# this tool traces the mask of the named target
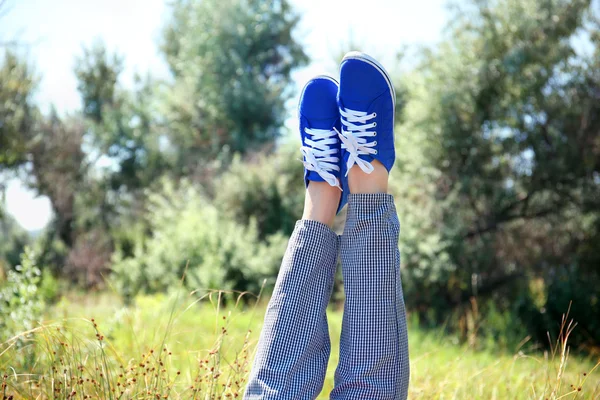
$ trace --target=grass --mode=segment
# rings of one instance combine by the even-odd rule
[[[38,328],[14,338],[0,346],[0,371],[3,375],[0,399],[182,399],[206,399],[241,398],[265,311],[264,303],[250,308],[236,303],[237,295],[220,292],[203,295],[153,296],[136,298],[135,307],[126,307],[109,294],[66,298],[47,312],[48,320]],[[565,317],[563,333],[551,351],[544,353],[523,348],[515,354],[498,351],[475,351],[467,346],[453,343],[448,337],[410,327],[411,381],[409,399],[600,399],[600,375],[595,360],[569,356],[567,342],[571,327]],[[337,363],[342,312],[331,308],[329,312],[332,352],[321,398],[326,399],[333,386],[335,367]]]

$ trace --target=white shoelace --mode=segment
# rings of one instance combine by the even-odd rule
[[[330,145],[335,145],[339,141],[336,137],[338,131],[332,130],[328,130],[305,128],[305,133],[310,136],[305,138],[305,145],[300,148],[304,158],[303,164],[307,170],[314,171],[318,173],[330,186],[337,187],[342,190],[339,180],[331,171],[339,171],[339,158],[333,155],[338,151],[334,148],[330,148]]]
[[[340,108],[342,127],[342,132],[338,134],[342,144],[341,146],[349,152],[346,175],[347,176],[352,166],[356,164],[360,167],[363,172],[369,174],[375,169],[370,163],[360,158],[359,155],[377,154],[377,150],[372,147],[377,146],[377,141],[368,142],[367,137],[372,137],[376,136],[376,131],[370,130],[377,126],[376,122],[366,123],[370,120],[376,117],[376,113],[369,114],[366,112]]]

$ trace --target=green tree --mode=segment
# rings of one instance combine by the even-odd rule
[[[420,256],[405,261],[408,276],[417,271],[426,277],[428,265],[438,265],[434,276],[442,278],[423,287],[421,299],[432,303],[436,298],[448,305],[468,304],[470,296],[492,297],[504,307],[510,306],[507,293],[529,279],[541,276],[549,289],[560,271],[569,270],[588,281],[599,283],[597,257],[590,256],[589,248],[598,237],[598,220],[600,216],[600,74],[600,31],[590,1],[543,0],[498,0],[494,1],[474,1],[459,9],[450,27],[448,39],[427,53],[417,78],[412,83],[412,114],[405,126],[415,128],[422,143],[423,162],[436,186],[427,190],[426,202],[435,201],[435,221],[427,220],[424,226],[434,227],[415,244],[415,254],[428,253],[430,258],[442,257],[446,265],[422,263]],[[582,289],[585,299],[576,309],[600,312],[593,301],[593,290]],[[547,289],[546,302],[554,302],[553,292]],[[583,43],[587,50],[578,52],[578,45]],[[440,312],[438,319],[445,319],[446,312]],[[566,311],[568,302],[558,307]]]
[[[0,68],[0,172],[3,178],[17,175],[38,195],[47,196],[50,201],[54,216],[48,231],[42,235],[40,243],[41,252],[40,257],[46,261],[51,259],[55,270],[59,270],[64,264],[68,250],[75,244],[77,233],[76,221],[77,219],[76,198],[82,190],[82,185],[87,173],[87,165],[83,149],[84,129],[78,117],[62,119],[53,111],[47,117],[41,114],[33,100],[33,95],[37,85],[37,79],[34,75],[31,67],[13,52],[6,50]],[[5,214],[0,212],[0,221],[4,246],[1,252],[6,264],[15,265],[16,252],[21,251],[27,237],[14,227],[14,222]]]
[[[164,173],[168,166],[163,153],[168,153],[167,149],[161,153],[160,144],[160,135],[156,125],[155,94],[155,85],[150,77],[143,78],[136,75],[133,88],[125,89],[118,82],[123,70],[124,58],[116,54],[110,54],[102,43],[95,43],[91,48],[86,48],[81,56],[76,59],[75,73],[78,80],[78,87],[83,103],[83,114],[87,123],[87,133],[93,148],[91,154],[93,160],[104,158],[104,164],[110,164],[102,171],[110,190],[130,193],[148,186],[159,176]]]
[[[149,228],[145,224],[146,190],[156,182],[160,176],[171,173],[172,151],[168,148],[161,148],[161,128],[156,121],[160,118],[155,107],[156,100],[155,83],[150,77],[135,76],[133,88],[125,88],[120,82],[124,61],[123,57],[108,51],[102,42],[98,42],[84,50],[82,55],[76,59],[75,71],[83,105],[83,119],[86,131],[87,157],[92,173],[85,178],[85,188],[78,193],[77,200],[78,211],[77,218],[78,236],[68,256],[68,265],[75,271],[83,268],[87,272],[86,285],[99,283],[101,274],[107,265],[114,245],[126,250],[132,247],[136,236],[130,232],[132,226],[140,226],[143,232]]]
[[[300,19],[286,0],[271,1],[251,0],[177,0],[172,5],[172,16],[165,29],[161,48],[174,79],[165,90],[163,108],[170,144],[178,149],[180,155],[179,168],[193,172],[198,165],[213,159],[225,148],[232,152],[244,152],[273,141],[279,134],[285,115],[284,105],[290,94],[289,88],[291,71],[307,62],[307,56],[292,34]]]
[[[82,148],[84,134],[84,130],[80,120],[76,119],[61,120],[53,111],[50,116],[39,121],[36,125],[36,133],[28,147],[28,153],[30,160],[25,167],[28,185],[40,195],[44,195],[49,198],[54,214],[54,228],[60,239],[69,247],[73,244],[75,239],[74,224],[76,217],[75,202],[76,194],[82,189],[81,185],[86,173],[85,155]]]
[[[5,50],[0,62],[0,171],[3,169],[16,167],[24,163],[26,159],[27,147],[35,121],[37,109],[33,102],[33,96],[39,80],[34,74],[31,66],[21,59],[13,51]]]

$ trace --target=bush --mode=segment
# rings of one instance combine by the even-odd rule
[[[597,350],[600,343],[600,298],[597,284],[600,280],[600,273],[596,271],[585,272],[575,264],[561,268],[553,268],[547,275],[545,280],[546,294],[546,301],[543,307],[539,310],[526,316],[530,330],[540,341],[546,339],[548,333],[554,338],[558,337],[559,331],[556,321],[560,320],[562,315],[569,311],[569,315],[577,324],[577,329],[573,332],[570,342],[572,346],[580,350],[593,352]]]
[[[36,259],[34,253],[27,247],[21,257],[21,264],[16,266],[15,270],[9,270],[7,274],[7,278],[0,288],[0,342],[5,340],[21,332],[32,329],[41,318],[44,307],[44,302],[43,297],[38,288],[41,278],[41,272],[36,265]]]
[[[61,281],[55,277],[50,269],[44,268],[41,274],[41,279],[38,288],[41,297],[45,303],[50,304],[54,303],[59,300],[61,294],[67,290],[67,282]]]
[[[130,298],[139,292],[158,292],[165,291],[177,284],[185,273],[184,285],[189,289],[229,289],[259,292],[263,278],[275,277],[285,246],[286,240],[280,235],[270,235],[260,242],[256,224],[251,220],[248,226],[244,226],[224,217],[196,188],[184,182],[177,189],[172,183],[166,182],[161,193],[153,193],[148,195],[150,236],[138,235],[134,242],[132,257],[127,257],[118,245],[113,257],[112,280],[118,291],[126,298]]]
[[[254,159],[243,161],[237,156],[228,170],[221,178],[215,181],[216,200],[215,204],[221,213],[241,224],[248,225],[251,220],[255,220],[259,238],[262,240],[275,233],[280,232],[288,236],[292,231],[296,221],[301,217],[304,199],[303,168],[298,150],[298,143],[294,142],[284,145],[274,153],[263,153],[256,155]]]
[[[11,216],[5,214],[0,203],[0,280],[4,273],[18,264],[24,248],[30,241],[27,232],[23,230]]]

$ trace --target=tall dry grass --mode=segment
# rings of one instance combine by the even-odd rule
[[[180,291],[169,301],[163,298],[140,300],[138,307],[111,310],[110,302],[75,299],[54,311],[64,313],[63,318],[46,322],[34,329],[20,334],[0,345],[1,399],[231,399],[242,397],[265,308],[263,302],[253,300],[251,308],[243,300],[250,294],[227,291],[211,291],[201,295],[197,292],[183,296]],[[512,356],[474,351],[467,346],[449,345],[445,339],[437,339],[416,329],[411,329],[411,399],[538,399],[600,399],[600,380],[597,375],[599,364],[585,364],[571,357],[568,340],[576,326],[566,313],[562,318],[560,334],[547,352],[528,352],[521,350]],[[342,312],[332,310],[329,314],[332,328],[333,351],[323,393],[320,398],[327,398],[333,383],[333,373],[338,357],[337,348]],[[80,318],[72,315],[87,311],[104,314],[97,318]]]

